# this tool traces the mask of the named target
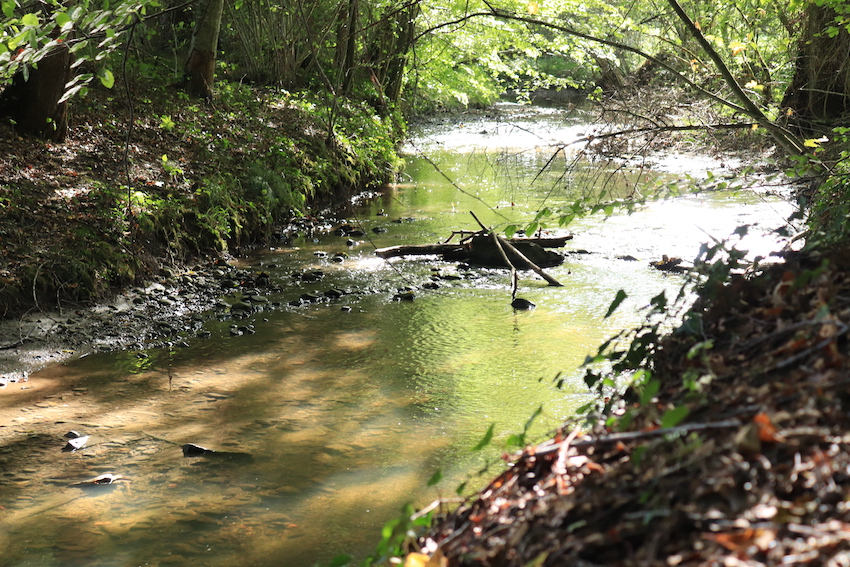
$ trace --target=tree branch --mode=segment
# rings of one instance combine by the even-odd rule
[[[805,147],[797,137],[768,118],[756,104],[749,97],[737,81],[721,57],[686,13],[677,0],[667,0],[668,3],[685,26],[714,64],[716,69],[746,110],[746,114],[755,120],[769,131],[777,142],[792,155],[803,155],[807,154]]]
[[[492,17],[537,25],[558,31],[584,39],[636,54],[663,68],[691,87],[711,99],[737,112],[750,116],[750,112],[746,108],[711,92],[682,74],[669,64],[635,47],[622,43],[601,38],[587,34],[566,26],[492,8],[490,12],[473,12],[454,20],[437,25],[420,33],[415,40],[427,34],[442,28],[458,24],[474,18],[485,17]]]

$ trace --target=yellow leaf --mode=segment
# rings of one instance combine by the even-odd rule
[[[404,565],[403,567],[447,567],[448,561],[443,554],[441,550],[437,549],[433,555],[429,557],[428,555],[416,552],[408,554],[405,558]]]
[[[527,12],[531,15],[538,15],[540,10],[540,6],[538,2],[534,0],[532,0],[527,6]]]
[[[758,124],[752,124],[751,129],[752,130],[754,131],[758,129]]]
[[[820,138],[816,139],[807,139],[803,142],[805,147],[810,147],[815,148],[820,147],[820,144],[828,142],[829,140],[825,135]]]
[[[431,558],[427,555],[419,553],[410,553],[405,557],[404,567],[426,567]]]

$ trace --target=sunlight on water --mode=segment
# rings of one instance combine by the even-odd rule
[[[565,285],[553,288],[531,274],[522,273],[518,295],[537,304],[535,311],[515,312],[511,307],[507,272],[458,266],[430,258],[377,259],[373,247],[443,242],[454,230],[478,230],[472,210],[488,225],[527,224],[541,206],[569,205],[583,190],[578,181],[602,174],[587,163],[568,175],[551,164],[552,148],[590,132],[580,113],[510,108],[518,122],[510,123],[501,115],[440,124],[424,131],[412,144],[429,157],[410,156],[406,182],[389,187],[379,198],[352,211],[351,222],[361,222],[367,234],[349,247],[343,237],[328,235],[261,252],[243,265],[267,272],[282,291],[268,297],[284,306],[251,316],[257,334],[231,338],[228,319],[209,313],[205,324],[213,337],[170,352],[97,354],[32,375],[32,391],[0,392],[0,457],[4,464],[0,481],[0,566],[132,565],[307,566],[346,552],[362,557],[375,547],[382,524],[396,516],[405,501],[423,505],[439,495],[451,494],[459,482],[505,450],[503,443],[542,405],[544,411],[530,431],[537,438],[552,430],[590,397],[577,366],[605,339],[640,320],[640,312],[658,292],[676,295],[683,279],[651,269],[648,263],[666,255],[693,260],[702,242],[726,238],[741,224],[751,228],[740,246],[761,257],[779,246],[773,230],[791,213],[791,206],[778,197],[750,192],[693,195],[646,205],[633,213],[576,219],[564,264],[547,271]],[[658,163],[662,172],[623,174],[621,182],[668,180],[685,172],[696,175],[721,164],[709,159],[672,155]],[[306,292],[320,293],[333,287],[351,292],[338,300],[293,308],[286,303]],[[187,442],[242,455],[231,458],[184,458],[180,447]],[[92,436],[87,449],[62,454],[62,434],[71,428]],[[106,473],[124,476],[112,486],[79,487],[71,484]],[[469,451],[495,423],[495,443],[483,456]],[[292,281],[296,270],[323,270],[324,280],[308,284]],[[629,297],[611,318],[602,318],[619,288]],[[408,285],[417,291],[413,302],[393,301],[393,296]],[[347,252],[348,259],[338,265],[313,253]],[[424,486],[438,469],[447,477],[435,490]],[[557,375],[565,380],[562,390],[554,386]],[[422,289],[425,282],[438,283],[438,289]]]

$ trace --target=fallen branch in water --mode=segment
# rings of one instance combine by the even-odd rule
[[[552,286],[562,287],[563,285],[555,279],[547,274],[538,266],[530,260],[521,252],[509,242],[505,239],[493,233],[495,236],[497,241],[517,255],[521,259],[527,263],[530,268]]]
[[[502,246],[513,252],[518,258],[527,264],[529,268],[539,275],[552,286],[562,287],[562,284],[547,274],[538,266],[509,242],[483,225],[474,212],[470,211],[470,213],[482,229],[484,231],[491,234],[495,240],[498,248],[501,253],[513,272],[515,268],[514,264],[509,260]]]
[[[490,234],[497,249],[506,265],[510,267],[511,283],[511,297],[512,303],[516,298],[516,294],[518,287],[518,278],[516,268],[510,260],[505,252],[499,237],[495,232],[491,232]]]
[[[473,238],[482,235],[481,231],[473,232],[463,231],[465,232],[453,232],[453,236],[459,234],[468,235],[458,243],[450,243],[451,238],[444,243],[419,245],[400,245],[376,249],[375,254],[382,258],[388,258],[419,255],[444,255],[461,254],[465,246],[469,246]],[[514,246],[532,244],[545,248],[559,248],[565,246],[566,242],[572,239],[572,235],[558,237],[538,237],[505,239]]]

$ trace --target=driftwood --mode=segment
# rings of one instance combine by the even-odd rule
[[[516,247],[500,236],[494,233],[490,233],[494,236],[495,243],[499,246],[503,257],[507,258],[512,266],[516,266],[516,261],[512,261],[507,257],[507,252],[511,252],[518,257],[519,261],[536,273],[552,286],[562,286],[562,284],[544,272],[536,263],[531,260],[522,252]],[[558,255],[560,260],[558,264],[563,263],[563,257]]]
[[[517,270],[532,270],[545,280],[552,286],[563,286],[557,280],[544,272],[541,267],[550,267],[562,264],[565,258],[561,255],[546,248],[563,247],[573,236],[567,236],[556,238],[520,238],[506,239],[483,225],[474,212],[470,213],[482,229],[476,232],[454,231],[445,243],[429,245],[406,245],[390,247],[376,250],[376,255],[382,258],[388,258],[412,255],[438,255],[448,261],[462,261],[481,266],[509,268],[511,273],[511,305],[516,309],[532,309],[534,304],[526,300],[516,298],[518,283]],[[461,238],[457,244],[449,242],[459,234]]]
[[[376,250],[376,255],[382,258],[388,258],[421,255],[438,255],[449,261],[467,261],[479,265],[494,267],[507,267],[492,239],[483,235],[476,234],[457,243],[446,243],[422,245],[399,245]],[[560,265],[563,261],[563,256],[545,249],[563,247],[573,236],[565,236],[556,238],[521,238],[503,239],[537,265],[544,267]],[[518,269],[531,269],[530,265],[520,257],[510,259]]]

